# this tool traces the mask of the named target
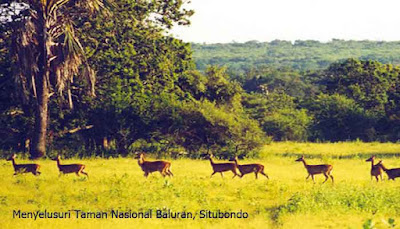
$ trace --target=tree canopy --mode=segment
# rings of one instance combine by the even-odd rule
[[[69,30],[57,31],[61,34],[41,44],[50,50],[42,64],[31,58],[44,56],[32,34],[39,36],[39,32],[27,33],[16,18],[29,22],[32,18],[32,11],[28,8],[0,23],[0,144],[2,150],[27,151],[33,147],[34,137],[38,132],[37,119],[45,116],[46,130],[41,132],[46,141],[45,147],[50,155],[61,152],[67,154],[113,156],[119,155],[127,156],[137,151],[143,151],[173,156],[186,155],[197,157],[211,151],[218,156],[227,157],[236,154],[251,156],[256,155],[260,146],[271,141],[342,141],[360,139],[366,141],[398,141],[400,137],[400,68],[396,66],[397,59],[391,57],[397,43],[357,42],[335,40],[327,44],[309,41],[298,41],[294,43],[279,41],[264,43],[255,42],[212,45],[188,44],[167,34],[168,30],[177,24],[186,25],[193,12],[183,8],[183,1],[177,0],[163,1],[121,0],[113,2],[105,14],[92,14],[81,11],[72,12],[60,7],[59,11],[71,17],[68,22],[61,21],[59,25]],[[372,55],[367,55],[359,50],[368,47],[367,51],[392,49],[379,61]],[[46,70],[43,84],[46,90],[37,88],[39,72]],[[45,113],[38,112],[38,103],[47,106]],[[39,102],[40,93],[46,94],[48,102]],[[201,58],[214,54],[208,63]],[[25,55],[28,49],[34,49],[33,54]],[[332,49],[341,51],[333,56]],[[8,3],[0,6],[6,8],[12,6]],[[14,67],[25,64],[17,71]],[[75,10],[82,5],[72,5]],[[10,39],[19,34],[19,39]],[[349,58],[355,53],[357,58]],[[72,54],[69,49],[77,51]]]

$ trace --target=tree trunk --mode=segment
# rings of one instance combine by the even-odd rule
[[[43,12],[38,12],[39,31],[43,31],[38,36],[38,48],[39,52],[38,61],[38,71],[36,79],[37,83],[36,86],[37,98],[37,102],[35,112],[35,127],[32,139],[32,146],[30,149],[31,159],[37,159],[44,156],[46,153],[46,139],[47,135],[48,113],[49,90],[48,79],[49,72],[48,64],[47,41],[47,31],[43,14]]]
[[[35,127],[33,135],[33,140],[31,150],[31,158],[36,159],[42,157],[46,154],[46,140],[47,134],[48,112],[48,99],[49,101],[48,92],[48,87],[46,79],[42,79],[38,88],[37,94],[38,98],[37,99],[38,103],[36,107],[35,118]]]

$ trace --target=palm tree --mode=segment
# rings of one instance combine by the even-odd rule
[[[25,104],[33,98],[35,110],[35,125],[31,143],[30,152],[32,158],[39,158],[45,155],[48,118],[48,105],[50,96],[55,93],[62,94],[66,93],[70,107],[72,108],[71,84],[74,77],[79,74],[88,82],[90,94],[94,96],[95,72],[90,67],[85,58],[84,51],[75,33],[74,20],[78,17],[87,17],[103,9],[107,0],[11,0],[7,0],[0,5],[0,22],[7,21],[12,24],[13,31],[11,36],[13,41],[12,51],[15,63],[15,81],[20,89],[21,95]]]

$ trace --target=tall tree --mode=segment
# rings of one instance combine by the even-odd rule
[[[129,145],[139,138],[146,138],[153,129],[152,123],[163,112],[156,107],[167,108],[166,104],[170,97],[162,95],[169,94],[173,98],[178,89],[175,83],[184,72],[194,67],[191,56],[190,45],[168,35],[169,28],[175,24],[184,25],[190,24],[188,19],[194,12],[183,8],[183,0],[156,0],[152,1],[144,0],[120,0],[115,2],[114,7],[110,10],[114,17],[108,19],[103,15],[98,15],[88,23],[80,22],[79,30],[86,30],[81,39],[83,45],[89,49],[91,54],[88,60],[97,72],[97,99],[93,104],[94,109],[90,114],[89,122],[94,125],[92,133],[98,144],[99,138],[111,140],[117,147],[117,151],[123,155],[127,155]]]
[[[0,7],[2,23],[9,25],[12,41],[12,48],[14,67],[14,77],[20,91],[21,100],[25,103],[34,102],[35,127],[32,138],[30,150],[31,158],[39,158],[45,155],[48,120],[48,106],[50,96],[55,93],[61,96],[66,91],[70,107],[72,107],[71,83],[74,77],[82,71],[81,76],[89,82],[89,93],[94,95],[95,74],[86,61],[83,49],[75,33],[74,20],[85,15],[91,15],[104,8],[107,0],[86,0],[82,1],[64,0],[2,0]]]

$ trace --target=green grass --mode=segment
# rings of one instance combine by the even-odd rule
[[[226,174],[223,179],[218,173],[210,180],[211,167],[208,161],[183,159],[172,161],[173,178],[164,179],[158,174],[151,174],[146,180],[135,159],[130,158],[108,159],[79,159],[64,160],[63,163],[80,162],[86,164],[90,178],[78,177],[73,174],[59,177],[55,161],[40,160],[42,175],[38,177],[28,174],[14,176],[10,161],[0,161],[0,173],[2,177],[2,184],[0,188],[0,228],[93,228],[132,228],[136,227],[145,228],[280,228],[361,228],[370,218],[377,228],[389,228],[387,220],[392,217],[397,225],[400,220],[400,180],[390,181],[379,183],[371,180],[369,174],[370,164],[364,161],[372,154],[376,154],[378,158],[383,158],[387,167],[400,167],[400,161],[396,157],[400,152],[400,144],[361,143],[357,142],[353,143],[319,144],[285,142],[265,146],[260,158],[242,160],[242,163],[258,162],[264,164],[270,181],[261,175],[257,181],[252,173],[241,179],[231,179],[232,174]],[[65,211],[73,209],[80,209],[86,211],[110,211],[114,209],[139,211],[150,209],[169,209],[173,211],[182,211],[197,212],[201,210],[244,211],[249,213],[249,219],[75,219],[12,219],[12,213],[16,208],[25,211],[45,210],[52,211]],[[297,157],[305,153],[308,164],[330,163],[334,166],[333,173],[335,184],[327,183],[322,186],[323,176],[316,176],[317,185],[305,180],[307,174],[302,164],[294,161]],[[28,162],[17,159],[17,163]]]

